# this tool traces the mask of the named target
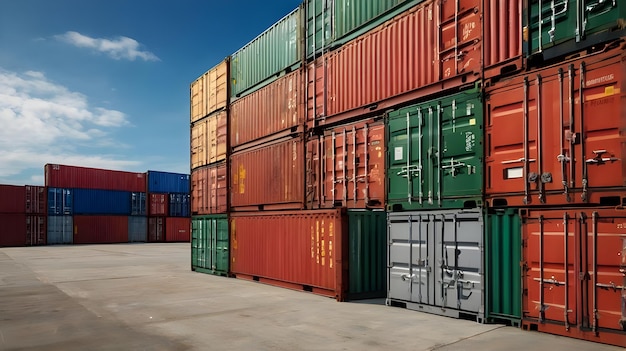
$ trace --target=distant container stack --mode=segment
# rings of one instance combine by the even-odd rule
[[[149,200],[149,216],[147,220],[148,225],[147,242],[190,242],[191,220],[190,186],[191,182],[190,175],[186,174],[151,171],[146,172],[147,186],[147,197]]]

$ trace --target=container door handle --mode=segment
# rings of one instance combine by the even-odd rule
[[[604,153],[607,153],[607,150],[593,150],[595,151],[591,151],[596,155],[594,157],[586,160],[586,164],[591,164],[602,165],[608,162],[612,163],[620,160],[619,158],[613,157],[602,157]]]
[[[610,3],[613,8],[617,6],[617,1],[615,0],[610,1],[604,0],[598,0],[597,2],[589,4],[586,5],[585,10],[587,12],[595,12],[607,7],[606,5]],[[607,12],[611,10],[610,8],[605,10],[605,12]]]
[[[442,165],[441,168],[445,170],[449,169],[450,174],[454,179],[458,172],[457,168],[460,168],[467,167],[467,164],[460,162],[455,163],[454,159],[452,158],[451,158],[448,165]]]

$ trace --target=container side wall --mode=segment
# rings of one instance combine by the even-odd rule
[[[24,213],[26,210],[26,189],[24,186],[0,185],[0,213]]]
[[[147,192],[152,193],[190,193],[190,178],[189,174],[185,174],[153,171],[147,171],[147,181],[148,185]]]
[[[165,242],[190,242],[191,234],[191,218],[187,218],[165,217]]]
[[[26,246],[28,242],[26,230],[27,219],[25,213],[0,213],[0,247],[19,247]]]
[[[73,216],[74,226],[74,244],[97,244],[120,243],[128,242],[129,237],[128,232],[128,216],[104,215],[106,216],[78,215]]]
[[[111,170],[72,166],[53,164],[46,164],[44,168],[45,174],[45,186],[59,188],[77,188],[90,189],[115,190],[137,192],[143,192],[146,188],[146,184],[145,173],[139,173]]]
[[[131,193],[124,191],[103,190],[91,189],[73,189],[74,193],[74,214],[88,214],[93,215],[98,214],[131,215]]]

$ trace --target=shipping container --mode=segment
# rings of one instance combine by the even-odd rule
[[[127,243],[129,238],[128,229],[128,216],[108,215],[75,215],[73,219],[74,223],[74,244],[99,244],[122,243]]]
[[[304,91],[302,70],[298,69],[294,72],[290,73],[266,86],[233,102],[230,107],[229,116],[230,144],[234,147],[260,139],[270,137],[274,139],[303,128],[305,115],[304,110]]]
[[[226,276],[229,274],[229,246],[230,243],[227,214],[221,215],[197,216],[192,217],[191,266],[191,270],[205,273]]]
[[[127,216],[131,214],[131,193],[126,191],[105,190],[95,189],[73,189],[73,207],[74,214],[79,214],[96,215],[100,214],[105,215],[125,215]]]
[[[221,111],[195,123],[191,127],[191,168],[193,169],[215,163],[225,161],[227,154],[227,124],[228,120],[226,111]]]
[[[190,109],[191,117],[190,122],[193,123],[205,117],[214,112],[226,108],[228,101],[228,89],[229,81],[228,72],[229,66],[228,57],[226,59],[203,74],[190,85]]]
[[[48,206],[47,211],[49,216],[63,215],[71,215],[73,212],[73,189],[69,189],[55,188],[50,187],[48,190],[47,202]]]
[[[168,217],[191,217],[191,201],[189,192],[184,194],[168,194],[169,200],[168,199],[169,205]]]
[[[486,155],[486,194],[492,206],[502,206],[588,204],[618,205],[626,204],[626,140],[625,98],[626,94],[626,66],[624,45],[604,53],[587,56],[497,82],[487,90]]]
[[[335,298],[340,301],[344,301],[348,285],[347,263],[344,252],[347,248],[347,222],[341,209],[332,210],[231,213],[230,222],[231,252],[231,271],[237,278],[248,279],[283,287],[310,292]]]
[[[191,236],[191,218],[173,217],[165,217],[165,242],[190,242]]]
[[[128,242],[146,242],[147,240],[148,222],[147,217],[141,216],[130,216],[128,219]]]
[[[137,192],[145,191],[146,187],[145,173],[140,173],[101,169],[82,167],[53,164],[46,164],[44,168],[45,174],[45,186],[49,187],[64,188],[78,188],[91,189],[114,190]]]
[[[485,225],[485,255],[484,259],[485,269],[485,316],[487,321],[494,323],[502,323],[517,326],[521,326],[522,310],[522,274],[520,265],[522,252],[521,220],[517,208],[509,208],[505,209],[488,209]]]
[[[626,267],[626,213],[623,209],[575,208],[576,209],[527,210],[522,212],[523,234],[523,328],[626,347],[626,279],[624,274]]]
[[[190,175],[188,174],[153,171],[147,171],[147,176],[146,180],[148,185],[147,192],[152,193],[190,193]]]
[[[0,213],[24,213],[26,209],[26,191],[24,186],[4,185],[0,185]]]
[[[131,198],[131,215],[136,216],[147,216],[147,194],[144,192],[134,192],[130,194]]]
[[[227,206],[228,192],[228,181],[227,164],[224,162],[219,164],[196,169],[192,171],[191,178],[191,207],[192,215],[202,215],[226,213],[228,208]]]
[[[428,1],[414,7],[380,26],[309,64],[308,90],[309,110],[306,123],[311,127],[336,123],[343,120],[378,111],[384,111],[388,108],[433,94],[467,85],[472,85],[481,78],[482,66],[482,27],[480,2],[476,0],[466,2],[450,2]],[[468,6],[461,11],[455,11],[455,7],[462,3]]]
[[[25,186],[26,196],[26,214],[36,214],[45,215],[47,207],[47,192],[45,187],[41,186],[32,186],[29,185]]]
[[[74,230],[73,220],[73,216],[69,215],[60,215],[56,216],[50,215],[47,218],[47,237],[46,241],[48,245],[69,244],[73,244]]]
[[[385,180],[385,126],[381,116],[356,123],[330,128],[324,131],[322,135],[314,135],[307,138],[306,186],[307,208],[329,208],[336,207],[359,208],[384,208],[386,195]]]
[[[484,300],[483,232],[484,228],[482,208],[467,210],[441,210],[388,213],[388,297],[387,304],[425,312],[458,318],[475,318],[478,322],[484,319]]]
[[[574,0],[562,0],[558,2],[543,0],[530,0],[525,3],[527,7],[523,10],[526,16],[524,26],[526,54],[538,56],[537,63],[583,50],[620,37],[626,35],[626,4],[622,1],[588,0],[584,1]]]
[[[518,0],[482,0],[483,6],[483,61],[484,69],[483,76],[487,79],[493,79],[497,77],[519,71],[524,68],[524,62],[522,52],[522,1]]]
[[[347,299],[352,300],[370,298],[381,298],[386,296],[386,272],[387,256],[386,239],[387,219],[386,212],[378,210],[348,210],[348,273],[349,281],[348,286]]]
[[[288,72],[298,67],[301,60],[301,33],[302,29],[300,8],[296,8],[239,50],[231,55],[230,65],[231,83],[231,102],[237,97],[241,97],[275,78],[284,72]]]
[[[483,144],[483,115],[482,92],[479,87],[442,98],[398,109],[388,114],[388,143],[387,147],[389,168],[386,173],[388,180],[388,206],[392,211],[437,208],[470,208],[482,205],[484,155]]]
[[[26,214],[22,212],[23,213],[0,213],[0,247],[21,247],[27,245],[26,220]],[[21,187],[23,192],[24,187]]]
[[[167,216],[169,213],[169,198],[168,194],[148,194],[149,208],[149,216]]]
[[[230,192],[231,197],[230,202],[231,210],[288,209],[302,209],[304,205],[304,143],[301,135],[297,137],[282,139],[272,144],[246,150],[233,154],[230,159],[230,171],[231,175]]]
[[[148,242],[165,242],[165,217],[149,217],[148,220]]]
[[[26,219],[26,245],[31,246],[46,245],[47,229],[47,217],[44,215],[39,215],[27,214]]]

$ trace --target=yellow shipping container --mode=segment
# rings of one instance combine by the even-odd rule
[[[226,111],[220,111],[209,116],[194,123],[191,128],[191,168],[194,169],[210,164],[220,162],[226,159],[227,125],[227,116]]]
[[[205,117],[214,112],[226,107],[228,100],[228,85],[229,81],[228,76],[229,60],[228,58],[206,72],[193,82],[190,87],[190,102],[191,124]]]

